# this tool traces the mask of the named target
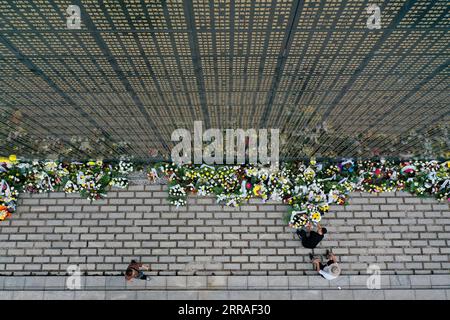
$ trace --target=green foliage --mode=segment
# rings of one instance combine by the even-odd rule
[[[5,161],[0,163],[0,179],[3,189],[0,193],[0,220],[4,219],[16,210],[17,197],[23,192],[39,193],[44,192],[59,191],[63,191],[67,193],[77,192],[84,198],[91,200],[95,200],[105,197],[109,186],[125,187],[127,183],[126,175],[133,170],[132,164],[122,161],[117,164],[108,164],[101,161],[91,161],[84,163],[72,162],[74,163],[49,161],[43,162],[39,161],[29,162]]]
[[[312,160],[304,162],[291,162],[285,163],[278,169],[259,166],[244,165],[240,166],[224,166],[188,165],[178,166],[174,164],[158,164],[152,167],[157,171],[159,176],[166,176],[170,181],[170,185],[187,193],[173,193],[169,199],[173,204],[182,205],[185,201],[188,192],[197,192],[204,195],[209,194],[215,195],[218,202],[231,206],[239,206],[241,202],[250,198],[260,198],[264,201],[269,200],[279,200],[291,205],[291,210],[284,216],[284,220],[291,223],[291,212],[295,211],[302,215],[302,222],[317,223],[328,210],[330,204],[346,205],[348,201],[348,194],[353,191],[376,192],[390,192],[403,190],[419,196],[434,196],[439,200],[446,201],[449,197],[450,183],[449,166],[450,162],[424,161],[373,160],[361,161],[346,160],[339,163],[330,161],[321,163]],[[241,186],[244,181],[246,188],[242,191]]]

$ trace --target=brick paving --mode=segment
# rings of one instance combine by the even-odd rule
[[[256,198],[236,209],[215,204],[214,198],[191,196],[187,207],[176,208],[167,204],[166,186],[137,184],[123,189],[109,191],[107,199],[91,203],[75,194],[56,193],[21,196],[17,212],[11,218],[0,225],[0,275],[64,275],[69,264],[77,264],[88,275],[120,275],[132,258],[151,264],[152,275],[314,275],[308,255],[311,250],[305,249],[281,219],[288,206],[275,202],[263,204]],[[322,223],[330,231],[314,253],[322,254],[326,248],[333,248],[341,263],[343,274],[366,274],[367,265],[377,263],[384,274],[448,274],[450,269],[450,216],[449,205],[429,198],[418,198],[405,193],[387,193],[376,195],[352,193],[348,207],[332,206]]]

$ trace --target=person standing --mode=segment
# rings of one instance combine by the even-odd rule
[[[151,278],[143,273],[142,269],[146,270],[150,269],[149,265],[144,264],[136,262],[135,260],[131,260],[131,261],[125,273],[125,277],[127,281],[131,281],[133,279],[137,279],[149,281]]]

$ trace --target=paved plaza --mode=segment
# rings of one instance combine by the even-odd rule
[[[0,265],[3,296],[26,297],[35,292],[38,297],[51,297],[61,290],[70,297],[89,297],[96,292],[95,297],[184,298],[228,297],[269,298],[269,293],[262,289],[267,288],[288,299],[297,299],[310,290],[323,298],[365,298],[390,299],[394,291],[401,297],[411,299],[427,296],[446,300],[450,284],[450,213],[448,204],[427,198],[418,198],[405,193],[387,193],[377,194],[353,193],[347,206],[332,206],[321,223],[328,228],[328,233],[313,253],[323,254],[326,248],[333,248],[342,269],[341,277],[334,281],[324,281],[313,271],[308,254],[312,251],[304,248],[282,218],[288,206],[274,202],[263,203],[254,200],[236,209],[215,204],[214,198],[191,196],[186,207],[177,208],[168,204],[166,185],[149,185],[138,179],[125,190],[112,190],[106,199],[92,203],[75,195],[60,193],[29,195],[22,195],[18,211],[9,220],[2,222],[0,237]],[[122,275],[132,258],[151,265],[150,275],[154,278],[148,283],[126,284]],[[64,288],[68,265],[79,265],[85,282],[82,290],[75,293]],[[378,265],[383,278],[381,290],[367,290],[368,265]],[[52,287],[56,283],[63,287]]]

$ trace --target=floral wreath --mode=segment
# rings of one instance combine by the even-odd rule
[[[23,192],[37,193],[57,191],[63,191],[66,193],[72,193],[76,192],[80,193],[81,197],[91,200],[96,200],[106,197],[108,187],[112,186],[121,188],[125,188],[128,184],[128,180],[125,176],[133,171],[133,165],[129,162],[125,161],[121,161],[117,164],[109,164],[102,161],[89,161],[85,163],[77,162],[37,161],[29,162],[19,162],[14,154],[6,158],[0,157],[0,221],[7,219],[16,210],[18,195]]]
[[[344,205],[348,203],[348,196],[351,191],[380,192],[406,191],[421,197],[432,196],[441,201],[450,201],[450,161],[424,160],[401,161],[380,159],[357,161],[349,158],[339,162],[326,161],[318,162],[312,159],[308,161],[296,162],[285,162],[278,168],[248,165],[178,165],[171,163],[159,163],[148,166],[148,179],[155,183],[167,180],[169,184],[168,195],[169,202],[177,207],[186,205],[187,195],[191,193],[203,196],[214,195],[218,203],[236,207],[250,198],[259,198],[263,201],[282,201],[290,205],[290,209],[285,216],[285,221],[293,228],[301,228],[308,223],[317,224],[329,209],[331,204]],[[133,171],[136,166],[131,162],[122,160],[117,163],[108,163],[101,161],[75,162],[39,161],[27,162],[18,160],[14,154],[7,158],[0,158],[0,221],[9,217],[16,210],[18,195],[23,192],[39,193],[43,192],[62,191],[69,193],[78,192],[84,199],[95,200],[105,197],[110,186],[125,188],[128,184],[127,175]]]
[[[303,162],[286,162],[276,169],[264,166],[241,165],[235,166],[222,165],[218,166],[164,163],[160,163],[150,167],[148,176],[151,181],[165,177],[169,183],[169,202],[177,207],[185,205],[188,194],[215,195],[217,202],[229,206],[239,206],[242,202],[252,198],[260,198],[264,202],[268,200],[282,201],[292,206],[285,216],[285,221],[292,227],[298,229],[309,223],[316,225],[329,210],[331,204],[347,205],[350,192],[357,191],[377,193],[381,192],[406,191],[419,196],[432,196],[442,201],[449,201],[450,181],[450,161],[419,161],[371,160],[357,161],[346,159],[340,162],[327,161],[318,163],[315,159]]]

